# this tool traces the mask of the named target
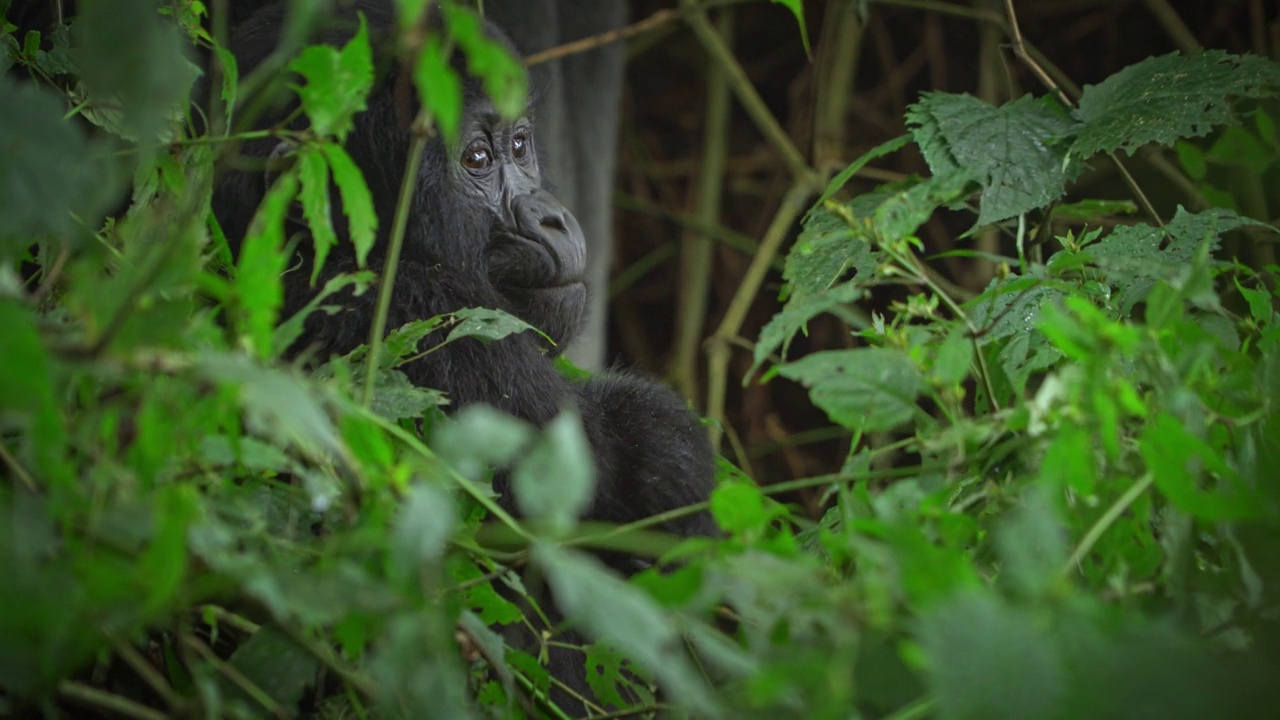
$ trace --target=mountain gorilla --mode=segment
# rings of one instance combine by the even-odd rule
[[[509,122],[500,119],[475,79],[464,76],[464,110],[458,147],[449,147],[437,137],[426,148],[417,180],[393,297],[388,327],[472,307],[502,308],[546,332],[555,346],[528,332],[487,344],[471,339],[451,343],[402,367],[413,383],[447,391],[453,409],[481,402],[543,426],[568,402],[578,407],[594,457],[597,485],[586,519],[624,523],[707,499],[713,484],[713,455],[705,432],[677,394],[647,379],[627,374],[602,375],[578,383],[564,378],[553,365],[554,354],[578,332],[585,302],[585,241],[576,219],[542,186],[531,115]],[[381,53],[395,26],[392,2],[363,0],[340,12],[341,30],[322,35],[325,42],[340,43],[353,35],[357,11],[365,15],[382,69],[365,111],[358,116],[346,147],[369,183],[383,232],[390,228],[410,142],[403,83],[397,83],[400,70]],[[318,347],[323,354],[343,353],[366,341],[373,316],[374,294],[341,297],[343,313],[310,315],[296,349]],[[241,239],[267,188],[263,173],[228,172],[215,188],[214,211],[233,244]],[[262,62],[276,45],[284,18],[283,6],[260,10],[232,32],[232,45],[242,77]],[[294,269],[285,275],[285,313],[299,310],[315,292],[309,281],[312,255],[304,246]],[[552,675],[589,698],[579,656],[556,647],[551,652]],[[707,513],[669,521],[663,528],[682,535],[711,535],[717,531]],[[352,245],[344,238],[329,256],[320,279],[356,269]],[[241,153],[262,159],[280,150],[273,139],[246,141]],[[255,124],[264,128],[285,118],[297,104],[269,113]],[[380,269],[386,248],[385,236],[370,255],[370,267]],[[563,692],[552,696],[564,709],[582,709]],[[499,482],[503,506],[514,507],[505,483]],[[510,48],[507,38],[490,25],[488,34]],[[452,65],[463,73],[466,61],[455,55]],[[306,119],[297,119],[289,127],[302,130]]]

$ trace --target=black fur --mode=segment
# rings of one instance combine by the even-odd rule
[[[462,148],[450,152],[442,141],[432,140],[423,159],[393,295],[389,327],[469,307],[500,307],[545,330],[559,345],[553,349],[531,332],[487,344],[469,339],[453,343],[403,367],[413,383],[447,391],[453,409],[482,402],[542,426],[568,402],[578,407],[594,456],[598,486],[586,519],[623,523],[706,500],[713,486],[713,455],[705,432],[678,394],[650,380],[630,374],[601,375],[582,382],[567,381],[553,366],[553,354],[579,331],[586,300],[579,251],[585,243],[574,219],[542,186],[535,154],[529,151],[523,160],[503,156],[501,178],[481,181],[460,162],[469,137],[495,137],[495,154],[509,154],[511,133],[523,128],[532,134],[531,120],[491,125],[492,108],[473,80],[466,82]],[[397,94],[397,68],[382,56],[379,83],[346,146],[369,182],[384,235],[389,230],[410,141],[402,92]],[[336,315],[312,314],[296,349],[318,346],[322,355],[346,352],[367,339],[373,313],[374,293],[340,299],[348,310]],[[232,242],[242,237],[266,189],[263,173],[241,171],[224,174],[215,189],[214,210]],[[231,33],[242,76],[261,62],[275,45],[285,10],[276,6],[257,13]],[[320,35],[324,41],[340,42],[350,35],[356,9],[366,16],[377,54],[395,24],[390,2],[363,1],[344,11],[345,27]],[[295,269],[286,275],[286,314],[299,309],[313,294],[310,252],[303,248]],[[559,649],[551,653],[552,675],[589,697],[579,658]],[[683,535],[711,535],[717,531],[707,513],[667,522],[664,529]],[[330,255],[321,278],[356,268],[351,246],[344,240]],[[274,141],[247,142],[241,152],[261,159],[272,153]],[[369,262],[379,270],[386,240],[382,237]],[[262,127],[285,116],[284,108],[256,120]],[[558,691],[552,696],[569,710],[582,709]],[[514,508],[505,491],[501,503]],[[492,26],[489,33],[507,42]]]

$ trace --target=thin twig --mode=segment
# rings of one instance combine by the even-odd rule
[[[58,685],[58,694],[72,702],[114,715],[137,720],[168,720],[168,715],[131,700],[78,682],[64,681]]]
[[[1104,514],[1092,525],[1062,568],[1062,575],[1066,576],[1078,567],[1104,533],[1111,528],[1115,522],[1154,482],[1153,474],[1148,473],[1132,486],[1106,510]]]
[[[9,451],[6,445],[0,441],[0,458],[18,478],[27,489],[33,492],[37,491],[35,480]]]
[[[661,9],[645,19],[621,28],[567,43],[532,54],[525,58],[526,65],[530,67],[566,56],[581,53],[644,33],[680,18],[681,13],[673,9]]]

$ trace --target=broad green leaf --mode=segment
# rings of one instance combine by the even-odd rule
[[[1193,214],[1180,207],[1174,218],[1162,228],[1141,224],[1117,228],[1098,243],[1088,246],[1086,251],[1108,274],[1108,279],[1116,288],[1113,303],[1121,313],[1127,314],[1135,304],[1145,298],[1157,280],[1169,280],[1183,273],[1192,262],[1200,248],[1207,243],[1210,250],[1217,249],[1221,234],[1242,227],[1267,227],[1262,223],[1239,215],[1229,210],[1214,208]]]
[[[580,627],[592,636],[609,642],[655,675],[667,696],[676,706],[697,712],[702,717],[722,717],[719,706],[700,674],[690,663],[674,623],[644,594],[608,571],[600,561],[591,556],[539,542],[533,549],[534,560],[545,572],[557,603],[572,623]]]
[[[306,691],[315,685],[319,678],[321,667],[315,656],[289,638],[286,634],[270,625],[261,627],[251,638],[236,648],[229,659],[230,665],[289,712],[295,712]],[[228,683],[228,691],[237,692],[235,686]]]
[[[1002,562],[1000,579],[1026,597],[1048,597],[1058,584],[1062,568],[1068,557],[1066,538],[1058,518],[1052,510],[1047,490],[1033,487],[1024,492],[1020,505],[997,526],[997,546]]]
[[[300,154],[297,161],[301,188],[298,195],[307,224],[310,230],[315,253],[311,281],[314,284],[331,248],[336,245],[337,241],[332,222],[329,188],[329,170],[322,153],[313,147],[306,147]]]
[[[11,427],[22,430],[31,446],[32,458],[20,456],[23,461],[33,460],[47,482],[68,479],[70,468],[65,457],[67,431],[60,414],[53,374],[54,364],[44,347],[36,328],[36,318],[29,310],[8,299],[0,299],[0,384],[0,417],[6,418]]]
[[[891,429],[910,420],[916,412],[915,400],[922,387],[922,378],[911,358],[903,351],[886,348],[860,348],[851,350],[822,351],[779,367],[779,374],[806,386],[815,405],[824,410],[832,421],[855,432],[865,432]]]
[[[956,206],[970,194],[973,184],[973,174],[965,167],[914,183],[900,185],[901,191],[892,193],[875,209],[872,226],[874,234],[883,242],[894,242],[914,236],[918,229],[930,219],[938,208]]]
[[[403,372],[396,370],[383,370],[378,373],[375,379],[374,392],[370,405],[372,411],[385,418],[394,420],[405,419],[420,419],[429,410],[449,404],[447,395],[441,391],[414,385]]]
[[[0,76],[0,219],[0,260],[15,260],[22,257],[32,241],[46,235],[57,235],[69,241],[79,240],[97,226],[102,214],[119,190],[121,177],[105,153],[99,153],[98,146],[89,143],[79,127],[63,119],[63,101],[34,83],[17,84],[5,76]],[[89,227],[80,228],[77,218]]]
[[[463,99],[462,81],[451,66],[440,38],[433,34],[425,38],[413,74],[415,86],[424,108],[430,112],[436,126],[449,148],[457,145],[461,122]]]
[[[1150,419],[1142,431],[1140,439],[1141,451],[1156,486],[1175,507],[1193,516],[1209,522],[1254,518],[1261,509],[1255,492],[1249,489],[1243,479],[1221,451],[1187,430],[1181,422],[1168,413],[1160,412]]]
[[[293,174],[287,173],[280,176],[267,194],[254,217],[241,248],[234,285],[238,305],[239,321],[238,328],[246,337],[252,349],[261,357],[270,357],[274,351],[284,349],[273,346],[275,327],[284,298],[281,276],[285,269],[287,259],[284,252],[284,221],[297,190],[298,182]]]
[[[378,220],[371,194],[364,178],[358,167],[342,146],[334,143],[324,143],[321,148],[338,189],[342,204],[343,213],[348,219],[350,237],[356,252],[357,263],[362,267],[377,238]]]
[[[400,507],[391,530],[390,543],[391,557],[400,578],[414,578],[425,564],[439,562],[456,524],[457,511],[452,496],[442,489],[428,482],[418,482],[411,487]]]
[[[311,122],[312,130],[318,135],[335,137],[341,141],[354,128],[354,116],[366,109],[367,96],[373,83],[373,61],[365,20],[361,17],[360,29],[343,48],[339,49],[326,45],[313,45],[306,48],[289,65],[289,69],[305,78],[305,84],[294,87],[301,101],[303,110]]]
[[[85,3],[74,26],[78,39],[77,65],[90,95],[90,109],[98,113],[122,112],[121,130],[128,136],[147,144],[169,135],[166,129],[180,117],[190,89],[199,72],[188,58],[188,46],[176,24],[160,16],[153,0],[118,0],[114,2]]]
[[[345,458],[346,452],[339,436],[318,397],[301,378],[291,371],[258,366],[245,356],[237,354],[208,353],[198,358],[196,369],[203,376],[220,384],[226,384],[236,389],[236,395],[246,415],[246,426],[256,433],[274,438],[276,442],[300,448],[311,453],[330,453],[338,458]]]
[[[1147,59],[1124,69],[1096,85],[1085,87],[1076,113],[1082,122],[1070,147],[1072,156],[1087,158],[1097,153],[1123,150],[1131,154],[1140,147],[1152,143],[1170,145],[1179,139],[1205,135],[1216,126],[1232,122],[1231,101],[1243,98],[1268,98],[1280,93],[1280,65],[1263,57],[1231,55],[1220,50],[1206,50],[1191,57],[1176,53]]]
[[[786,512],[766,498],[757,487],[743,483],[730,483],[718,486],[711,496],[711,512],[719,526],[732,534],[762,533],[776,517]]]
[[[528,330],[542,333],[526,322],[502,310],[483,308],[468,308],[454,312],[453,317],[460,322],[447,334],[446,343],[462,338],[472,337],[485,341],[495,341]]]
[[[972,96],[929,92],[909,108],[907,118],[913,134],[934,175],[945,177],[963,169],[983,187],[978,225],[985,225],[1007,219],[1044,206],[1063,196],[1066,181],[1072,178],[1065,165],[1066,147],[1056,141],[1074,126],[1061,107],[1049,100],[1034,100],[1029,95],[996,108]]]
[[[468,75],[480,79],[486,94],[491,100],[499,115],[509,120],[517,119],[525,112],[527,99],[527,76],[521,60],[512,56],[502,44],[486,35],[484,22],[474,11],[455,4],[444,4],[444,10],[451,38],[456,42],[466,56]]]
[[[383,345],[385,357],[381,359],[379,364],[384,367],[394,367],[422,352],[421,341],[451,317],[447,315],[439,315],[433,317],[408,323],[388,333]]]
[[[489,467],[507,467],[517,454],[527,447],[535,436],[534,428],[528,423],[501,412],[487,405],[468,405],[452,416],[451,421],[439,424],[432,435],[431,446],[464,477],[477,481]]]
[[[925,614],[920,621],[918,637],[928,659],[931,684],[937,703],[938,717],[944,720],[1047,720],[1058,717],[1062,706],[1069,698],[1070,676],[1051,637],[1046,637],[1044,626],[1030,611],[1009,606],[989,592],[964,592]]]
[[[595,460],[578,412],[571,408],[565,408],[546,427],[542,435],[512,472],[512,486],[517,504],[525,516],[545,523],[553,534],[560,535],[571,529],[579,517],[591,504],[595,486]]]
[[[958,384],[968,377],[973,359],[973,341],[967,328],[961,324],[955,324],[943,342],[938,346],[933,365],[933,375],[935,380],[945,386]]]
[[[855,221],[861,220],[866,226],[855,231],[845,219],[825,207],[813,209],[806,218],[800,235],[785,260],[783,276],[787,283],[785,295],[789,300],[825,291],[852,273],[854,281],[861,286],[867,285],[873,278],[881,254],[870,242],[870,215],[884,195],[872,193],[870,202],[864,195],[847,206]]]
[[[148,590],[145,600],[145,611],[149,616],[167,609],[179,593],[187,573],[188,557],[186,535],[189,527],[200,513],[201,499],[194,487],[189,485],[169,485],[162,487],[155,501],[153,515],[154,531],[149,546],[139,559],[139,573]]]
[[[754,361],[750,372],[744,379],[744,383],[749,382],[752,373],[772,353],[780,348],[780,353],[784,359],[793,336],[800,332],[807,332],[807,323],[816,316],[829,312],[836,315],[852,325],[861,325],[860,316],[850,311],[847,306],[865,296],[862,289],[851,283],[812,294],[795,295],[762,329],[754,350]]]

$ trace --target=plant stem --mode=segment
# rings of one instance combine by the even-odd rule
[[[1062,570],[1062,575],[1066,576],[1075,569],[1101,537],[1128,508],[1134,502],[1153,484],[1154,479],[1152,474],[1148,473],[1132,486],[1119,498],[1107,510],[1089,529],[1065,564]]]

